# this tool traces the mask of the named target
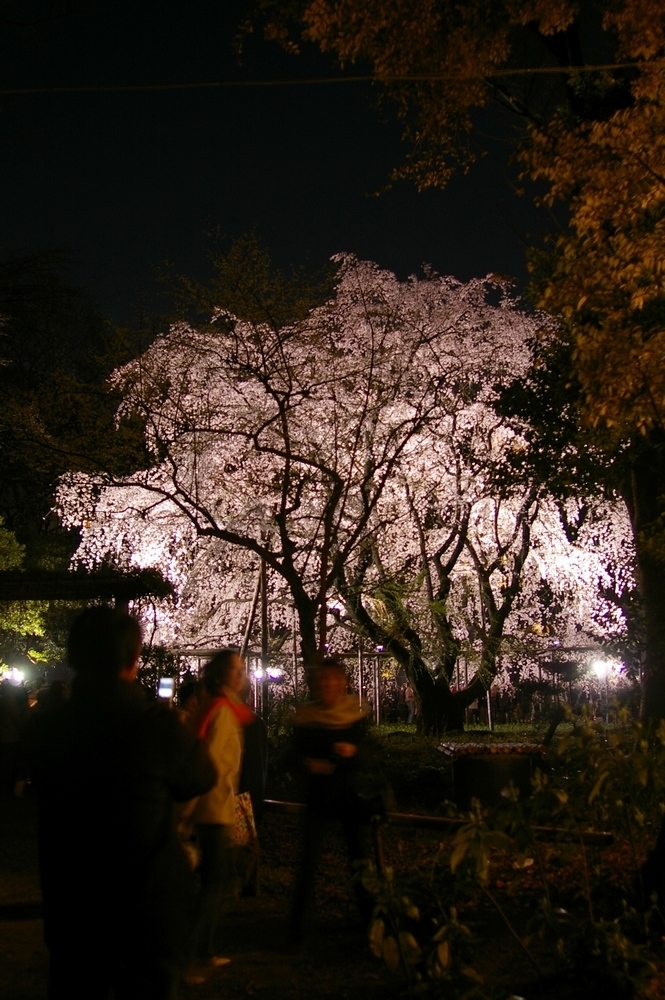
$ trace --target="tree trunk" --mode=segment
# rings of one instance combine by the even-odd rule
[[[300,594],[294,596],[300,634],[300,646],[303,664],[306,669],[316,663],[319,656],[319,651],[316,634],[317,609],[314,603],[306,595]]]
[[[665,568],[661,562],[648,553],[640,552],[638,546],[638,560],[640,575],[640,587],[644,610],[645,644],[645,654],[643,662],[642,691],[640,717],[643,722],[657,722],[665,717]]]
[[[665,717],[665,559],[665,531],[662,520],[665,507],[665,441],[654,435],[648,444],[640,442],[634,447],[631,459],[629,487],[624,494],[632,522],[636,552],[638,585],[643,604],[645,640],[640,718],[645,722],[656,722]]]
[[[421,645],[418,634],[403,624],[402,632],[406,638],[399,638],[387,631],[370,616],[359,597],[359,588],[350,589],[342,575],[339,585],[349,616],[355,623],[360,634],[369,638],[376,645],[381,644],[405,672],[415,691],[419,710],[418,718],[420,728],[429,735],[438,736],[450,731],[464,730],[464,711],[476,698],[483,697],[496,672],[496,660],[504,623],[517,588],[516,583],[499,610],[494,608],[493,619],[483,655],[482,679],[476,676],[466,688],[455,692],[449,689],[460,644],[453,640],[452,629],[447,629],[452,641],[445,643],[447,653],[445,661],[439,665],[438,677],[429,669],[420,653]]]
[[[475,679],[465,688],[455,692],[451,691],[448,681],[441,672],[436,678],[422,661],[418,659],[401,663],[416,692],[419,709],[419,726],[427,735],[440,736],[452,731],[460,731],[464,729],[465,709],[474,701],[485,694],[485,688],[479,680]]]
[[[419,697],[420,711],[419,719],[422,730],[429,735],[439,736],[452,731],[463,731],[465,718],[464,714],[466,706],[462,704],[458,693],[452,693],[445,681],[441,682],[437,679],[431,686],[425,697]]]

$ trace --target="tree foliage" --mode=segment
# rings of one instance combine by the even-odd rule
[[[602,428],[616,444],[663,428],[663,400],[665,396],[665,123],[665,71],[660,63],[634,78],[630,105],[615,112],[605,120],[584,122],[573,129],[563,115],[551,123],[547,131],[535,130],[525,159],[533,176],[548,181],[547,201],[563,200],[570,213],[570,230],[559,238],[552,267],[540,290],[540,303],[564,318],[574,342],[573,365],[582,390],[585,413],[593,426]],[[637,60],[645,51],[645,39],[640,36],[626,55]]]
[[[7,652],[8,648],[18,648],[32,654],[33,658],[39,658],[39,652],[27,648],[38,637],[42,637],[44,633],[44,604],[20,601],[0,602],[0,668],[2,664],[2,654]],[[6,529],[0,517],[0,571],[12,570],[20,567],[24,561],[25,547],[18,542],[13,532]]]
[[[57,477],[67,468],[121,467],[130,453],[132,465],[138,461],[130,426],[114,434],[113,418],[117,401],[109,391],[105,377],[118,363],[129,358],[136,346],[102,319],[86,293],[70,285],[65,276],[65,262],[59,254],[44,254],[27,257],[6,257],[0,260],[0,384],[4,396],[0,419],[0,446],[3,462],[0,508],[9,526],[26,545],[26,563],[51,568],[66,561],[72,540],[60,537],[49,517]]]
[[[394,103],[402,120],[408,151],[406,162],[395,168],[394,177],[412,179],[420,189],[445,186],[456,169],[467,169],[484,150],[474,133],[478,110],[489,106],[509,113],[514,123],[545,122],[562,101],[580,103],[560,67],[580,67],[584,64],[583,42],[592,39],[592,56],[608,55],[605,40],[596,37],[612,29],[611,13],[601,22],[601,15],[590,3],[576,3],[571,0],[499,0],[471,0],[462,4],[446,0],[366,0],[361,8],[351,0],[256,0],[254,23],[263,22],[265,35],[296,53],[308,41],[333,54],[343,66],[369,67],[370,74]]]

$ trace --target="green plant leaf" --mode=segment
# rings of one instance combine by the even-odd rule
[[[384,920],[376,919],[372,921],[369,932],[369,943],[371,952],[375,957],[380,958],[383,956],[383,949],[385,926]]]
[[[396,940],[393,936],[386,936],[383,940],[383,959],[388,968],[392,971],[397,971],[400,963],[400,953],[398,944]]]
[[[399,945],[404,961],[409,965],[415,965],[419,963],[422,955],[422,951],[416,939],[412,933],[405,931],[399,931]]]
[[[436,950],[437,960],[443,969],[448,969],[450,962],[450,947],[449,942],[444,940],[445,941],[440,942]]]
[[[456,843],[450,859],[450,871],[454,874],[457,868],[466,855],[469,847],[469,841],[465,839],[463,840],[459,839]]]
[[[588,802],[590,806],[600,793],[605,782],[609,776],[609,771],[601,773],[595,783],[589,795]]]

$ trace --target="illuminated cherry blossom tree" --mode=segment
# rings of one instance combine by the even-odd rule
[[[497,655],[507,621],[521,591],[532,542],[547,532],[542,484],[508,480],[506,455],[527,445],[492,408],[501,385],[522,375],[529,362],[528,341],[544,319],[521,312],[504,287],[480,279],[467,284],[434,275],[402,282],[371,264],[340,256],[335,296],[297,323],[248,322],[219,308],[205,328],[178,322],[137,359],[116,372],[112,381],[123,397],[118,420],[140,417],[151,462],[124,479],[73,473],[61,482],[57,501],[63,522],[82,532],[77,559],[90,566],[107,559],[120,566],[158,567],[176,587],[175,604],[159,610],[159,640],[187,647],[241,639],[246,631],[260,563],[269,568],[271,627],[282,633],[291,628],[295,611],[304,662],[326,646],[331,626],[353,626],[355,634],[386,645],[415,681],[423,705],[438,702],[426,720],[431,729],[453,724],[460,708],[488,686],[497,669]],[[477,680],[452,703],[451,684],[455,664],[470,633],[481,642]],[[534,581],[542,578],[535,556],[529,564]]]
[[[479,375],[500,351],[515,372],[514,343],[522,343],[535,322],[504,304],[487,305],[488,285],[480,281],[467,285],[434,276],[405,283],[367,263],[341,257],[335,298],[309,314],[305,322],[281,328],[238,320],[220,309],[205,330],[177,323],[138,359],[115,373],[114,384],[125,396],[118,418],[138,415],[144,422],[147,447],[153,459],[148,468],[119,481],[107,477],[69,476],[59,493],[64,520],[76,524],[88,516],[91,525],[83,530],[85,559],[132,558],[141,524],[159,524],[169,536],[168,550],[178,564],[178,546],[190,547],[192,538],[215,538],[253,553],[285,580],[299,615],[304,649],[309,656],[326,636],[316,637],[315,621],[340,569],[365,536],[387,482],[399,468],[409,443],[420,436],[466,380]],[[117,493],[108,519],[100,522],[96,504],[108,485]],[[158,549],[141,555],[142,562],[165,558],[164,542],[152,541]]]

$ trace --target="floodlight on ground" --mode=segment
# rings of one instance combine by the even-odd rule
[[[605,697],[605,722],[609,723],[609,678],[610,670],[613,669],[613,664],[610,660],[598,659],[592,662],[591,666],[593,671],[601,681],[604,677]]]
[[[609,660],[597,659],[592,662],[591,666],[593,671],[599,679],[607,678],[606,677],[611,667],[611,663]]]

